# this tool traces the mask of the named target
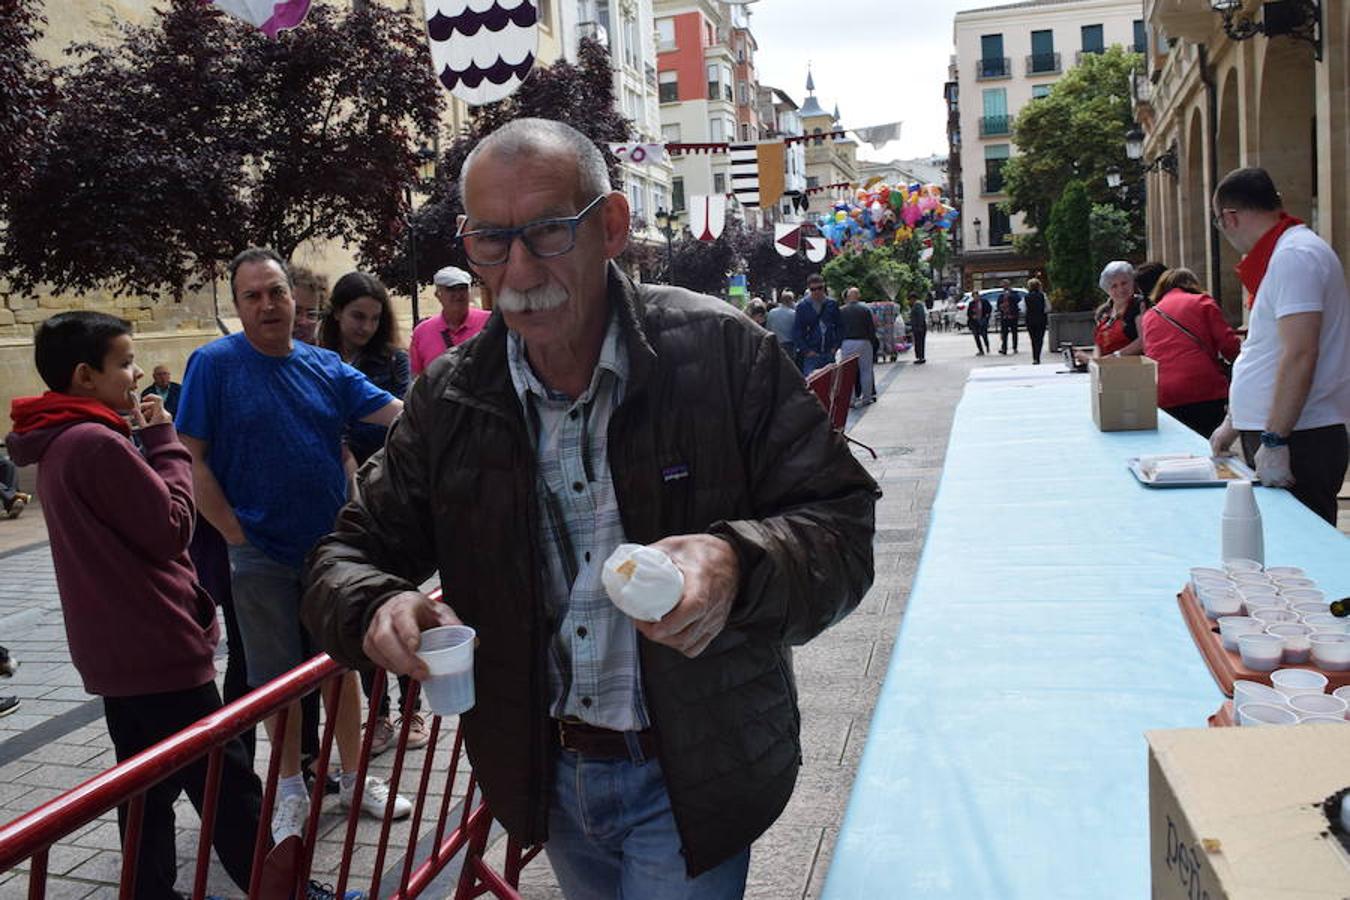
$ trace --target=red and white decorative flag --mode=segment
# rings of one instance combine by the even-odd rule
[[[806,245],[806,256],[809,261],[816,263],[823,261],[826,255],[827,249],[827,243],[826,239],[817,237],[805,237]]]
[[[790,223],[775,223],[775,249],[782,257],[790,257],[796,254],[801,245],[802,240],[801,225]]]
[[[307,15],[311,0],[210,0],[213,5],[232,16],[247,22],[262,31],[270,38],[276,38],[278,31],[297,27]]]
[[[660,143],[610,143],[609,147],[612,153],[621,161],[626,161],[635,165],[660,163],[665,160],[665,145]]]
[[[714,241],[723,233],[727,201],[725,195],[690,195],[689,202],[690,230],[699,241]]]

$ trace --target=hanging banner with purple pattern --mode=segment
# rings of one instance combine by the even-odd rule
[[[501,100],[511,95],[527,77],[534,64],[538,46],[538,13],[536,0],[426,0],[425,6],[433,67],[438,78],[452,94],[471,105],[480,105]]]

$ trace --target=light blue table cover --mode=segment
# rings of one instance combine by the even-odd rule
[[[1206,442],[1164,414],[1156,432],[1099,433],[1092,422],[1086,376],[1033,384],[971,382],[958,408],[926,544],[823,889],[826,900],[869,898],[1029,898],[1141,898],[1150,895],[1146,730],[1202,726],[1224,699],[1181,619],[1175,597],[1191,566],[1217,564],[1223,489],[1150,489],[1139,485],[1124,465],[1128,457],[1170,452],[1206,452]],[[1258,489],[1269,565],[1301,565],[1332,596],[1350,595],[1350,541],[1280,489]]]

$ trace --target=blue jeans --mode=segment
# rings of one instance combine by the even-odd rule
[[[634,740],[630,759],[589,759],[567,750],[561,751],[545,849],[561,889],[568,900],[739,900],[744,894],[750,854],[749,847],[713,869],[691,880],[687,876],[678,833],[658,760],[644,759]]]

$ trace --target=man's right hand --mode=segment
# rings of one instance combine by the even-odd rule
[[[372,619],[363,640],[363,649],[367,657],[376,665],[396,675],[408,675],[420,681],[430,675],[425,665],[416,654],[423,631],[436,627],[463,624],[448,606],[416,591],[407,591],[395,595],[379,607]]]
[[[1235,456],[1232,446],[1239,436],[1238,432],[1232,425],[1231,416],[1227,416],[1211,436],[1210,440],[1211,454],[1215,457]]]

